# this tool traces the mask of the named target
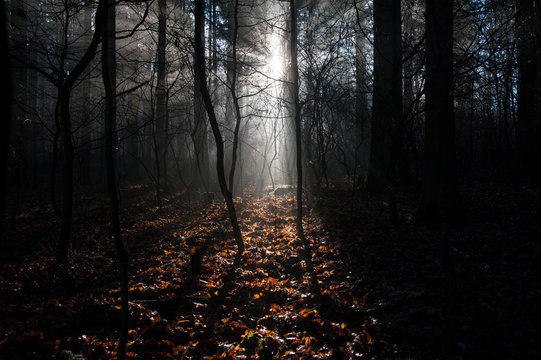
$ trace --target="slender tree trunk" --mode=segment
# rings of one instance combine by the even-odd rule
[[[105,143],[105,156],[108,192],[110,200],[111,221],[113,236],[119,262],[121,289],[121,327],[117,358],[123,360],[126,355],[126,348],[129,323],[128,284],[128,276],[129,254],[122,240],[119,216],[119,206],[115,160],[113,149],[116,129],[116,103],[115,99],[116,89],[115,33],[115,4],[114,0],[100,0],[108,4],[104,8],[102,28],[103,29],[101,62],[102,64],[102,77],[106,94],[105,101],[105,119],[104,123]]]
[[[207,81],[204,77],[201,79],[197,76],[195,76],[194,83],[194,126],[193,133],[191,134],[194,144],[194,148],[196,160],[196,164],[198,173],[198,188],[208,191],[209,189],[209,153],[207,136],[207,117],[205,113],[205,102],[201,93],[201,81]],[[205,43],[204,34],[204,28],[199,29],[195,28],[200,38],[195,39],[203,44]],[[200,66],[198,57],[194,53],[194,69],[196,69]],[[196,22],[195,26],[204,26],[204,21]],[[201,66],[205,67],[204,62]]]
[[[238,64],[237,53],[238,23],[238,0],[235,0],[233,20],[234,22],[234,28],[232,42],[232,62],[233,62],[231,70],[231,92],[235,113],[235,126],[233,136],[233,140],[231,164],[229,176],[229,188],[233,193],[234,187],[234,181],[237,159],[237,155],[239,143],[239,132],[242,119],[237,92],[237,76]]]
[[[166,0],[158,0],[158,36],[157,59],[157,74],[156,97],[156,131],[157,135],[156,144],[156,152],[158,157],[156,160],[157,177],[158,185],[157,183],[158,192],[162,193],[166,192],[167,176],[167,150],[168,146],[167,111],[167,92],[166,69],[166,36],[167,4]],[[157,194],[160,199],[162,194]]]
[[[70,102],[71,92],[75,83],[94,57],[101,37],[101,30],[97,25],[92,40],[82,56],[69,73],[65,73],[65,78],[61,80],[56,84],[58,91],[57,107],[60,131],[60,135],[62,140],[64,165],[63,172],[63,196],[61,233],[57,249],[57,262],[62,263],[67,262],[70,242],[72,222],[73,200],[73,186],[74,148],[71,130],[70,107]],[[98,25],[100,21],[99,17],[100,9],[98,8],[96,19]],[[66,22],[65,26],[70,25]]]
[[[302,221],[303,213],[302,209],[303,205],[302,193],[303,185],[302,152],[301,125],[301,114],[299,96],[299,76],[297,58],[297,21],[296,17],[297,9],[295,0],[290,0],[290,54],[291,64],[292,96],[294,111],[296,155],[297,187],[296,202],[297,202],[296,221],[296,226],[297,234],[302,241],[306,241],[304,234]]]
[[[237,247],[237,256],[240,257],[244,251],[244,245],[232,195],[230,191],[227,187],[224,168],[224,152],[223,141],[210,96],[207,85],[205,71],[205,64],[204,43],[202,40],[202,31],[204,27],[204,0],[195,0],[195,52],[196,60],[195,75],[200,87],[199,90],[203,98],[206,110],[216,143],[217,155],[217,171],[218,179],[221,191],[225,199],[231,222]]]
[[[60,128],[62,144],[63,164],[62,174],[63,188],[62,194],[61,225],[61,233],[58,246],[57,258],[57,262],[64,263],[67,261],[70,242],[72,223],[73,201],[73,186],[74,154],[74,147],[72,137],[70,114],[70,102],[71,90],[63,86],[58,90]]]
[[[0,130],[2,147],[0,156],[0,242],[4,242],[4,221],[5,211],[7,164],[8,160],[9,142],[10,138],[12,109],[11,107],[13,95],[11,77],[11,65],[8,47],[7,26],[6,21],[5,2],[0,3],[0,57],[7,60],[8,66],[3,65],[2,70],[1,78],[4,79],[3,84],[5,93],[1,98],[0,106],[4,111],[4,115],[2,120]]]
[[[92,80],[88,79],[84,85],[82,90],[83,104],[82,115],[85,120],[81,130],[82,132],[82,144],[80,153],[81,161],[80,160],[81,168],[80,174],[81,178],[81,185],[90,186],[92,177],[91,166],[91,151],[92,129],[90,118],[90,100],[92,85]],[[84,10],[84,21],[83,25],[85,29],[90,29],[92,25],[92,14],[94,7],[92,6],[87,6]],[[85,38],[85,42],[91,43],[91,35],[87,35]]]

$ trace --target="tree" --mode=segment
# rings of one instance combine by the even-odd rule
[[[436,223],[441,220],[445,222],[456,220],[459,209],[458,183],[456,170],[453,83],[453,1],[426,0],[426,63],[425,106],[425,150],[423,181],[423,190],[417,215],[417,219]]]
[[[5,93],[1,98],[1,108],[4,109],[4,115],[1,124],[1,141],[2,145],[0,157],[0,170],[2,174],[0,178],[0,240],[3,240],[4,230],[5,205],[7,172],[7,165],[10,135],[11,131],[11,117],[12,113],[11,108],[12,98],[11,67],[8,46],[8,42],[6,21],[5,2],[0,3],[0,55],[3,59],[7,59],[8,66],[4,65],[0,76],[5,87]]]
[[[233,31],[231,48],[232,46],[232,62],[230,70],[231,71],[230,78],[230,83],[229,85],[235,113],[235,125],[233,133],[233,143],[231,151],[231,165],[229,175],[229,187],[233,192],[234,188],[235,171],[237,164],[237,157],[239,142],[239,137],[240,127],[242,119],[237,90],[238,65],[237,48],[238,32],[239,28],[238,19],[239,0],[235,0],[233,6],[234,6],[233,13]]]
[[[71,235],[73,204],[74,152],[74,146],[72,136],[70,109],[70,104],[71,92],[77,80],[94,57],[100,40],[101,34],[99,14],[96,18],[97,25],[92,39],[84,54],[70,72],[62,66],[60,70],[62,76],[55,78],[47,73],[43,73],[56,85],[58,91],[57,100],[57,104],[59,123],[63,149],[63,188],[62,219],[61,234],[57,251],[57,261],[61,263],[67,261]],[[64,30],[64,36],[67,37],[68,28],[67,23]],[[69,19],[69,13],[66,8],[66,18]],[[104,10],[98,8],[97,14]]]
[[[191,136],[194,144],[195,158],[198,175],[198,187],[208,191],[209,189],[209,153],[207,136],[207,117],[205,111],[206,104],[201,93],[202,86],[201,81],[206,81],[206,77],[200,78],[195,75],[194,84],[194,102],[193,100],[194,110],[193,129]],[[195,24],[197,33],[200,38],[195,39],[203,44],[205,43],[204,34],[204,28],[197,29],[197,26],[204,27],[204,21],[198,22],[196,18]],[[205,64],[199,64],[200,59],[198,58],[197,54],[194,54],[193,64],[194,70],[199,68],[201,66],[205,67]]]
[[[128,285],[128,268],[129,254],[122,240],[119,216],[119,206],[115,160],[113,149],[116,130],[116,72],[115,49],[115,12],[116,8],[114,0],[100,0],[100,4],[103,18],[100,25],[102,28],[102,50],[101,54],[102,72],[102,76],[105,92],[105,119],[104,123],[105,143],[105,157],[107,180],[107,185],[110,202],[110,215],[114,242],[119,262],[121,285],[121,309],[122,313],[120,337],[118,349],[118,359],[124,359],[126,355],[126,348],[129,322]]]
[[[299,73],[297,59],[297,9],[295,0],[290,0],[290,50],[292,91],[292,99],[294,119],[295,131],[296,157],[297,185],[296,202],[297,202],[296,221],[296,226],[297,234],[301,240],[305,240],[302,222],[303,211],[302,210],[303,203],[302,198],[303,179],[302,158],[301,120],[301,113],[299,95]]]
[[[539,143],[539,137],[541,133],[541,116],[539,110],[541,110],[541,81],[539,77],[541,70],[541,63],[537,59],[541,50],[541,39],[540,34],[541,21],[535,18],[541,16],[541,11],[539,3],[535,4],[535,0],[517,0],[515,21],[518,52],[518,89],[517,122],[518,163],[520,174],[525,175],[539,169],[541,150]]]
[[[202,36],[202,32],[204,28],[204,0],[195,0],[195,30],[194,35],[195,39],[194,43],[195,55],[195,72],[196,82],[199,86],[199,91],[203,99],[205,107],[213,133],[216,145],[217,157],[216,162],[218,179],[221,191],[224,197],[232,226],[237,247],[237,256],[239,259],[244,251],[244,244],[239,224],[231,191],[227,186],[224,167],[224,151],[223,140],[218,123],[207,85],[206,78],[205,63],[204,44]]]
[[[155,139],[157,187],[158,191],[157,198],[161,199],[162,193],[166,191],[167,187],[167,159],[168,137],[167,92],[166,63],[166,36],[167,14],[167,4],[166,0],[158,0],[158,34],[157,57],[157,74],[156,97],[156,113],[155,126],[156,132]]]
[[[397,131],[402,120],[402,84],[401,61],[401,10],[400,1],[392,0],[374,0],[374,84],[371,145],[369,171],[367,181],[367,186],[369,190],[381,192],[390,190],[393,185],[396,176],[395,171],[397,151]]]

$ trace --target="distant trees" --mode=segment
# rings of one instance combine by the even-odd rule
[[[259,2],[244,0],[215,0],[203,2],[207,27],[195,29],[192,2],[118,2],[117,6],[116,51],[117,109],[114,153],[118,183],[129,186],[147,182],[155,188],[159,202],[167,192],[186,191],[192,200],[202,192],[218,190],[220,181],[213,169],[222,150],[227,187],[232,196],[248,191],[260,195],[267,185],[293,184],[295,171],[304,173],[298,189],[319,189],[339,184],[355,190],[362,186],[391,194],[406,180],[427,185],[418,213],[435,215],[441,176],[448,180],[443,186],[454,195],[445,200],[449,217],[454,210],[458,179],[475,170],[526,173],[538,169],[539,105],[539,8],[533,0],[452,3],[453,18],[444,17],[439,6],[426,20],[431,6],[415,1],[366,0],[322,2],[297,0],[296,30],[292,25],[289,1]],[[94,58],[100,44],[97,5],[89,2],[41,3],[38,8],[22,0],[13,0],[9,6],[11,54],[15,60],[11,74],[17,79],[12,109],[14,121],[8,180],[21,195],[26,187],[49,184],[49,196],[43,196],[43,205],[54,209],[63,218],[58,258],[63,259],[69,246],[70,220],[73,209],[71,195],[100,198],[105,187],[105,103],[99,63]],[[201,90],[203,80],[207,82],[222,145],[209,140],[210,124]],[[291,47],[295,31],[298,79],[294,78]],[[204,63],[193,53],[195,40],[202,43]],[[442,21],[432,24],[433,17],[445,19],[446,31],[441,30]],[[204,80],[194,74],[201,66],[205,73]],[[297,149],[297,124],[300,128],[301,144]],[[55,190],[62,185],[62,203]],[[296,154],[301,154],[299,168]]]

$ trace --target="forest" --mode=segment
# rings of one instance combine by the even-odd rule
[[[0,280],[0,359],[541,359],[541,46],[541,0],[3,0],[0,13],[1,103]]]

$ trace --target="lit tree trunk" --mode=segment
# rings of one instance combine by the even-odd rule
[[[156,161],[157,179],[158,183],[157,186],[158,192],[164,193],[167,189],[167,151],[168,145],[167,92],[166,69],[166,29],[167,7],[166,0],[158,0],[158,35],[157,58],[157,74],[156,97],[156,151],[157,157]],[[161,194],[157,194],[158,198],[161,199]]]
[[[237,92],[237,77],[238,69],[237,48],[238,28],[239,30],[238,21],[238,0],[235,0],[234,5],[233,25],[232,50],[231,80],[230,86],[232,99],[235,112],[235,127],[233,133],[233,142],[231,160],[231,166],[229,176],[229,188],[233,193],[234,187],[234,182],[239,142],[239,132],[242,119]]]
[[[221,191],[225,199],[231,222],[237,247],[237,256],[241,257],[244,250],[244,245],[232,195],[227,186],[224,167],[224,152],[223,141],[206,82],[204,44],[202,40],[202,31],[204,28],[204,0],[195,0],[195,55],[196,59],[195,76],[200,87],[200,91],[214,136],[216,144],[217,154],[217,171],[218,179]]]
[[[296,226],[297,234],[304,242],[305,240],[302,222],[302,208],[303,204],[302,199],[303,177],[302,166],[302,153],[301,124],[301,120],[299,94],[299,76],[297,58],[297,35],[296,6],[295,0],[290,0],[290,52],[291,66],[292,94],[295,131],[296,157],[297,183],[297,199]]]
[[[454,220],[458,216],[459,205],[458,184],[456,170],[455,145],[455,134],[453,94],[453,0],[426,0],[426,56],[425,111],[425,152],[423,192],[417,214],[418,220],[437,223],[443,219],[447,222]]]
[[[394,0],[374,0],[374,86],[371,145],[369,171],[367,181],[367,186],[370,191],[389,191],[394,184],[395,176],[394,170],[396,154],[396,137],[395,133],[402,117],[402,84],[401,61],[401,12],[400,1]]]
[[[121,327],[117,359],[124,359],[126,355],[126,347],[129,323],[128,292],[128,267],[129,255],[125,246],[122,240],[119,216],[119,204],[117,186],[115,162],[115,157],[113,152],[116,129],[116,103],[115,96],[116,92],[115,29],[115,0],[100,0],[100,3],[104,3],[103,10],[103,21],[101,25],[103,34],[101,59],[102,67],[102,77],[105,90],[105,116],[104,123],[105,145],[105,163],[107,179],[107,185],[111,209],[111,221],[113,236],[119,262],[120,277],[121,285]]]
[[[539,157],[541,155],[539,143],[541,131],[541,103],[539,79],[541,64],[537,64],[537,52],[541,52],[540,40],[536,38],[536,32],[540,31],[541,24],[536,23],[536,8],[534,0],[518,0],[516,12],[516,35],[518,50],[518,76],[517,132],[518,160],[519,170],[522,175],[527,175],[539,169],[535,166],[541,164]],[[537,15],[541,16],[541,11],[537,5]],[[536,111],[536,102],[540,108]]]

